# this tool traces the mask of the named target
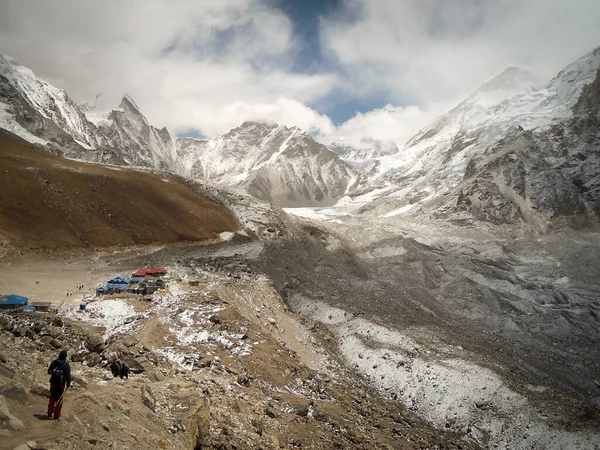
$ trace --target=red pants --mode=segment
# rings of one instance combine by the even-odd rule
[[[64,385],[58,386],[50,386],[50,399],[48,405],[48,414],[49,416],[53,415],[54,419],[59,419],[61,412],[63,401],[63,395],[65,387]]]

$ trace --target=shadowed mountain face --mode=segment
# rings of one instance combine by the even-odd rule
[[[524,227],[536,233],[545,233],[549,227],[558,228],[565,226],[581,227],[595,223],[600,207],[600,123],[597,103],[600,93],[600,78],[596,78],[594,82],[584,87],[573,109],[573,116],[556,120],[549,127],[533,130],[525,130],[519,127],[508,130],[496,144],[488,147],[473,156],[466,167],[463,180],[458,187],[443,198],[432,201],[421,209],[421,214],[431,214],[439,218],[470,222],[478,220],[495,224],[510,224]]]
[[[187,241],[202,241],[218,239],[220,232],[239,230],[240,226],[230,211],[218,203],[198,194],[175,177],[133,171],[127,168],[109,167],[67,160],[35,148],[21,139],[3,131],[0,134],[0,165],[2,169],[2,192],[0,196],[0,242],[21,249],[55,249],[69,247],[120,246]]]

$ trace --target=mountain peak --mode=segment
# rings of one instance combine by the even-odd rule
[[[26,67],[21,64],[15,59],[8,55],[4,54],[0,52],[0,74],[10,79],[11,78],[29,79],[30,80],[34,79],[38,80],[36,76],[32,70]]]
[[[139,107],[130,95],[126,93],[123,98],[121,102],[120,107],[125,109],[125,106],[128,104],[134,109],[140,112],[140,108]]]
[[[488,93],[502,90],[505,91],[515,91],[541,84],[542,80],[536,75],[529,71],[516,66],[510,66],[500,73],[480,85],[476,92],[484,93]]]

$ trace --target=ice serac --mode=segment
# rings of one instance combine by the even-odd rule
[[[394,166],[394,161],[387,162],[387,171],[379,176],[395,188],[373,204],[370,209],[385,214],[403,213],[429,215],[460,220],[482,220],[498,224],[520,224],[540,232],[546,230],[550,222],[560,223],[559,218],[571,225],[586,223],[597,209],[597,158],[599,133],[593,109],[598,90],[596,79],[600,64],[600,48],[569,65],[547,84],[539,87],[526,87],[513,95],[507,94],[534,80],[519,70],[511,69],[483,85],[463,102],[417,134],[402,152],[412,154],[415,158],[408,164]]]
[[[182,168],[182,175],[195,179],[205,179],[220,185],[240,188],[260,199],[271,201],[281,206],[325,206],[331,205],[344,196],[356,176],[355,172],[333,152],[315,141],[299,128],[259,122],[245,122],[240,126],[213,140],[182,138],[177,140],[177,156]]]

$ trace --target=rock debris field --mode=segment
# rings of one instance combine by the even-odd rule
[[[99,298],[87,303],[86,311],[79,311],[80,302],[93,298],[89,287],[66,299],[61,297],[62,287],[51,290],[58,313],[0,311],[0,448],[76,449],[89,448],[324,448],[480,448],[471,437],[437,429],[401,405],[387,403],[378,390],[347,367],[343,358],[331,351],[332,334],[307,327],[291,313],[268,276],[251,268],[263,250],[263,244],[223,244],[214,246],[151,247],[123,252],[58,259],[48,263],[36,257],[26,263],[5,265],[8,272],[79,266],[83,272],[93,263],[99,276],[126,272],[143,260],[150,264],[161,259],[175,281],[164,294],[156,293],[150,302],[133,298]],[[45,418],[48,389],[47,366],[61,349],[68,349],[73,375],[72,387],[67,392],[60,422]],[[131,368],[130,379],[113,378],[109,363],[117,357]],[[84,276],[73,271],[65,282]]]

